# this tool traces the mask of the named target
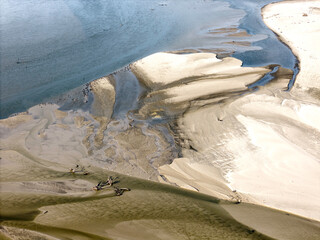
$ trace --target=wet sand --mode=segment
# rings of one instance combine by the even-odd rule
[[[314,94],[301,101],[302,94],[316,92],[313,86],[302,93],[303,80],[297,79],[300,90],[293,94],[284,91],[293,74],[291,70],[278,67],[273,74],[273,80],[256,92],[248,87],[271,72],[274,66],[256,67],[242,67],[241,61],[230,57],[219,59],[212,53],[195,53],[189,54],[160,53],[153,54],[130,65],[131,72],[127,69],[95,81],[85,88],[76,91],[66,105],[79,107],[70,108],[54,104],[35,105],[26,112],[0,121],[1,143],[0,158],[1,221],[0,238],[21,239],[22,233],[26,238],[61,239],[296,239],[316,239],[320,234],[320,226],[318,213],[314,210],[319,208],[319,152],[318,148],[320,108]],[[93,191],[92,187],[100,181],[105,181],[110,175],[119,177],[119,182],[114,186],[132,189],[117,197],[112,187],[101,191]],[[135,87],[136,94],[126,97],[124,103],[118,98],[125,81]],[[220,31],[224,34],[234,34],[234,29],[229,32]],[[79,169],[74,173],[70,173],[70,168]],[[303,76],[304,67],[299,75]]]
[[[7,239],[33,239],[37,237],[43,239],[63,239],[67,238],[78,239],[175,239],[271,239],[252,228],[260,227],[259,232],[265,231],[269,236],[277,238],[285,233],[292,239],[301,239],[301,234],[284,229],[284,222],[299,224],[299,229],[304,229],[303,236],[307,239],[313,239],[319,232],[319,224],[314,222],[279,212],[252,205],[245,205],[248,209],[243,210],[244,206],[222,201],[213,197],[167,185],[131,177],[102,169],[103,168],[86,165],[85,170],[90,174],[84,175],[82,171],[70,173],[65,162],[56,162],[54,165],[46,159],[35,157],[21,142],[11,146],[7,145],[1,151],[1,221],[0,238]],[[119,177],[119,182],[114,186],[132,189],[121,196],[116,196],[112,188],[96,192],[91,189],[99,180],[104,180],[110,175]],[[275,224],[264,223],[257,226],[256,218],[263,218],[267,215]],[[255,225],[247,219],[247,215],[248,211],[260,211],[259,214],[254,214],[251,218]],[[228,212],[233,214],[242,222],[244,217],[246,226],[234,220]]]
[[[320,108],[317,104],[301,100],[288,92],[282,92],[284,83],[289,81],[291,77],[287,70],[279,69],[274,80],[255,93],[249,94],[247,86],[258,80],[270,71],[268,67],[262,68],[243,68],[239,60],[232,58],[217,59],[215,55],[199,53],[184,55],[158,53],[131,64],[131,69],[142,83],[151,89],[139,111],[148,117],[178,116],[174,130],[183,157],[175,159],[172,164],[160,166],[160,173],[169,182],[184,188],[193,190],[231,201],[243,201],[272,207],[319,220],[319,214],[313,210],[319,208],[319,194],[315,189],[314,184],[318,185],[320,167],[318,158],[320,153],[317,146],[320,135],[318,125]]]
[[[36,106],[23,113],[1,121],[1,217],[2,221],[1,238],[18,239],[22,233],[30,238],[41,237],[45,239],[61,239],[71,237],[75,239],[207,239],[269,239],[269,237],[280,239],[301,239],[301,232],[292,231],[284,222],[288,222],[298,225],[305,239],[314,239],[319,233],[319,224],[315,222],[281,212],[249,204],[237,203],[242,195],[231,191],[219,169],[214,166],[203,165],[204,161],[195,162],[196,158],[178,158],[176,150],[172,148],[169,132],[173,135],[182,155],[188,156],[188,151],[201,154],[201,150],[192,138],[188,139],[183,131],[168,127],[165,118],[169,116],[176,118],[191,116],[188,112],[203,110],[222,99],[226,102],[243,99],[238,95],[248,91],[246,85],[254,82],[270,70],[270,68],[242,68],[240,61],[232,58],[218,60],[214,54],[184,55],[183,61],[191,57],[199,72],[190,78],[177,79],[173,78],[164,85],[158,78],[158,90],[150,91],[154,80],[149,82],[149,91],[141,96],[138,109],[123,115],[120,108],[111,114],[117,118],[110,117],[110,109],[114,108],[116,99],[112,93],[119,82],[114,83],[116,76],[100,79],[90,84],[92,89],[81,97],[72,100],[90,104],[89,110],[58,110],[59,106],[54,104],[45,104]],[[114,186],[132,189],[121,196],[116,196],[112,188],[96,192],[91,189],[100,181],[106,180],[110,175],[119,177],[119,182]],[[179,90],[198,83],[209,85],[211,90],[185,96],[186,90]],[[103,91],[108,91],[108,97],[101,110],[96,102],[106,97]],[[223,80],[232,82],[239,81],[238,86],[224,87]],[[220,111],[215,121],[225,121],[224,113]],[[183,55],[162,54],[161,56],[179,58]],[[77,169],[77,165],[85,170],[71,173],[70,168]],[[263,219],[271,219],[278,224],[267,224]],[[212,70],[207,66],[211,64],[218,65]],[[141,83],[147,85],[143,78],[139,74]],[[176,185],[191,189],[191,191],[176,187]],[[171,168],[177,170],[181,173],[170,172]],[[196,124],[201,126],[204,118]],[[123,77],[130,73],[121,72]],[[168,184],[157,183],[153,181],[161,181]],[[250,211],[258,214],[248,215]],[[219,88],[223,92],[219,96]],[[217,88],[211,88],[216,83]],[[204,132],[198,132],[204,137]],[[137,67],[133,72],[138,73]],[[148,181],[141,178],[154,180]],[[84,171],[90,174],[84,175]]]
[[[314,210],[320,208],[319,202],[320,196],[317,190],[320,185],[319,174],[320,170],[319,159],[320,153],[318,147],[320,134],[319,129],[320,110],[317,85],[319,76],[314,65],[319,60],[318,47],[315,43],[319,41],[316,30],[319,25],[315,20],[318,15],[317,9],[318,1],[311,1],[307,4],[289,1],[277,4],[272,4],[264,8],[263,15],[268,25],[277,32],[286,43],[293,47],[301,62],[301,69],[292,93],[280,91],[280,87],[288,76],[278,76],[273,83],[268,84],[256,93],[239,98],[226,101],[226,95],[216,95],[216,101],[200,99],[189,108],[178,121],[177,132],[180,139],[184,139],[182,146],[182,154],[185,159],[176,159],[172,164],[161,167],[160,172],[172,182],[182,187],[202,192],[227,199],[238,199],[283,210],[320,221],[320,214]],[[297,25],[306,32],[297,38]],[[218,104],[209,106],[210,101]],[[216,171],[208,170],[216,167]],[[293,8],[292,12],[286,10]]]

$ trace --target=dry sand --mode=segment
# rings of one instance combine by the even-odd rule
[[[192,143],[193,148],[199,150],[196,154],[187,149],[183,156],[192,156],[197,162],[218,167],[222,172],[230,188],[240,193],[243,200],[269,206],[319,220],[319,213],[314,210],[320,208],[319,202],[320,194],[316,189],[320,187],[319,170],[320,172],[319,158],[320,152],[318,148],[320,136],[318,123],[320,107],[318,105],[301,103],[301,101],[289,100],[282,100],[283,96],[276,97],[261,93],[249,95],[235,101],[223,109],[224,113],[223,121],[218,121],[217,113],[219,109],[215,106],[189,112],[180,121],[180,127],[186,136]],[[205,174],[200,174],[192,176],[199,181],[204,181],[206,186],[210,185]],[[306,115],[313,115],[313,118],[306,119]],[[285,94],[285,98],[290,98],[289,94]]]
[[[240,88],[244,88],[246,84],[252,83],[260,78],[264,74],[268,72],[268,70],[264,68],[257,68],[241,67],[242,62],[235,58],[228,57],[221,60],[216,58],[216,55],[212,53],[198,53],[183,55],[167,53],[155,53],[132,64],[131,64],[130,68],[137,78],[153,91],[165,86],[166,88],[178,85],[181,87],[186,87],[181,84],[185,84],[198,78],[204,77],[208,79],[212,82],[217,79],[221,79],[228,78],[224,81],[229,81],[233,80],[232,77],[238,77],[239,75],[254,74],[256,78],[249,78],[249,80],[243,77],[232,82],[226,82],[231,85],[236,84],[234,83],[243,84],[240,86],[229,86],[231,89],[239,87]],[[216,88],[218,89],[222,87],[226,88],[226,84],[220,83]],[[207,86],[210,87],[209,82],[203,86]],[[169,92],[168,94],[173,94]]]
[[[139,123],[131,126],[131,119],[115,120],[111,119],[115,98],[115,82],[110,76],[96,81],[90,85],[95,96],[90,113],[80,110],[60,111],[57,105],[38,105],[19,115],[0,121],[1,139],[0,164],[1,216],[5,227],[0,229],[0,237],[15,239],[23,232],[31,238],[53,239],[47,235],[58,238],[91,239],[191,239],[269,239],[262,234],[278,239],[317,239],[320,229],[319,222],[301,218],[290,214],[248,204],[218,203],[217,197],[235,202],[248,202],[283,210],[319,221],[320,179],[319,148],[320,140],[320,109],[316,94],[319,89],[318,81],[308,79],[320,79],[314,63],[319,61],[318,46],[310,45],[320,41],[317,31],[319,21],[315,21],[319,13],[319,1],[300,2],[293,1],[269,5],[263,11],[270,27],[277,32],[273,24],[282,28],[278,32],[295,51],[301,61],[301,71],[298,77],[295,95],[278,90],[288,83],[291,72],[280,68],[275,81],[254,94],[244,94],[248,84],[253,83],[270,71],[270,67],[248,68],[241,67],[241,61],[234,58],[217,59],[215,54],[201,53],[180,55],[165,53],[154,54],[131,65],[132,71],[149,90],[141,101],[140,117],[160,120],[165,116],[179,116],[173,129],[176,142],[181,148],[182,158],[172,155],[170,146],[160,130]],[[208,194],[212,197],[118,174],[121,186],[134,189],[119,198],[111,191],[93,193],[90,187],[112,173],[104,169],[112,170],[130,175],[174,184],[186,189]],[[86,176],[67,172],[78,163],[91,173]],[[295,38],[297,23],[305,33]],[[313,97],[300,100],[304,93],[311,93]],[[234,219],[246,225],[239,224]]]
[[[259,80],[262,76],[271,70],[267,67],[258,67],[254,68],[248,67],[241,67],[242,62],[234,58],[228,57],[221,60],[216,58],[216,55],[212,53],[202,53],[186,54],[182,55],[169,53],[156,53],[134,63],[130,66],[133,72],[142,83],[152,90],[147,94],[143,100],[143,104],[139,110],[140,114],[146,117],[161,117],[161,115],[172,116],[182,113],[190,107],[191,101],[193,105],[197,99],[207,99],[215,101],[220,101],[227,98],[231,95],[238,94],[243,91],[247,90],[247,85]]]
[[[110,109],[102,109],[107,115],[97,117],[82,110],[60,111],[57,105],[47,104],[33,107],[26,113],[0,121],[1,139],[0,198],[2,223],[4,227],[0,229],[0,238],[18,239],[23,232],[27,238],[60,239],[185,239],[269,239],[268,236],[279,239],[301,239],[301,233],[305,239],[316,239],[320,230],[318,223],[257,206],[237,204],[222,202],[216,198],[166,185],[134,178],[105,170],[108,169],[143,178],[163,181],[158,172],[159,166],[163,166],[160,170],[168,180],[185,188],[236,201],[243,197],[237,193],[231,191],[221,169],[202,158],[208,154],[202,149],[213,139],[205,132],[198,132],[202,137],[197,138],[200,142],[198,146],[194,137],[189,138],[187,128],[181,128],[177,139],[184,155],[190,158],[178,158],[170,165],[164,165],[177,156],[172,155],[169,143],[160,130],[161,124],[156,128],[146,125],[141,121],[136,123],[126,118],[121,120],[109,119]],[[219,73],[192,77],[186,84],[206,83],[211,85],[210,79],[223,89],[221,97],[216,89],[212,88],[212,94],[194,94],[192,102],[169,101],[166,106],[159,104],[164,107],[174,105],[190,110],[178,122],[180,128],[183,120],[187,122],[189,116],[193,118],[191,112],[205,110],[207,104],[223,99],[231,98],[233,103],[238,97],[240,91],[235,92],[233,85],[227,88],[221,83],[221,79],[232,82],[238,80],[241,91],[246,89],[246,84],[253,82],[270,69],[266,68],[241,68],[239,60],[229,59],[224,60],[227,65],[220,64]],[[93,192],[91,187],[110,175],[118,175],[120,180],[117,187],[128,187],[133,189],[120,197],[115,197],[112,189],[101,192]],[[212,123],[207,124],[205,115],[196,114],[197,126],[202,124],[214,127],[213,122],[227,122],[226,114],[219,105],[213,105],[217,107]],[[99,145],[96,137],[101,131],[101,117],[108,123]],[[78,164],[90,173],[84,176],[80,171],[73,174],[68,171],[73,168]],[[299,226],[299,231],[291,231],[286,222]],[[104,79],[102,83],[110,92],[113,88]],[[303,119],[305,124],[316,125],[313,119]],[[162,118],[161,114],[151,112],[150,118]],[[106,105],[113,108],[113,94]],[[174,89],[180,86],[172,81],[169,85]],[[262,219],[268,219],[276,224],[269,224]],[[175,95],[183,94],[185,91],[176,91]],[[166,98],[174,97],[165,94],[159,95]],[[306,107],[304,113],[314,110]],[[171,90],[163,86],[161,91]],[[236,72],[241,72],[241,77],[236,76]],[[247,211],[258,213],[247,215]],[[244,222],[247,226],[242,225],[238,222]],[[212,127],[211,134],[216,131]]]
[[[270,4],[264,8],[262,13],[265,24],[279,35],[281,40],[287,44],[297,56],[300,61],[300,66],[301,70],[298,76],[294,87],[294,91],[301,89],[310,91],[314,90],[317,94],[317,98],[319,99],[320,78],[319,70],[320,62],[320,46],[319,42],[320,36],[320,1],[316,0],[316,1],[311,0],[309,1],[286,1],[274,4]]]
[[[144,239],[179,239],[184,240],[192,237],[196,239],[269,239],[269,238],[237,222],[218,204],[219,200],[211,197],[169,186],[126,176],[107,171],[100,167],[89,166],[91,158],[67,159],[68,153],[60,158],[51,159],[50,155],[39,157],[35,150],[25,145],[25,139],[39,137],[31,134],[27,131],[28,126],[32,130],[36,122],[44,120],[35,118],[30,121],[16,125],[15,130],[2,136],[0,156],[1,164],[0,173],[1,179],[0,212],[1,220],[0,239]],[[128,187],[132,190],[119,197],[114,195],[112,188],[97,192],[90,189],[99,181],[104,180],[111,175],[119,177],[118,187]],[[77,164],[87,164],[85,167],[89,174],[84,176],[81,172],[73,174],[69,172],[69,167],[73,167]],[[306,226],[304,230],[313,233],[314,224],[301,219]],[[56,112],[54,106],[47,105],[45,113],[49,119],[49,113]],[[60,143],[65,150],[69,147],[61,135]],[[40,107],[31,110],[35,114],[40,112]],[[49,132],[43,134],[50,138]],[[8,136],[17,137],[15,141]],[[48,120],[56,120],[53,116]],[[74,130],[71,123],[69,128]],[[53,126],[49,125],[46,131]],[[286,219],[292,219],[288,215]],[[49,111],[50,107],[54,111]],[[62,131],[57,134],[62,135]],[[240,213],[240,217],[244,215]]]
[[[320,220],[319,205],[320,195],[318,190],[320,186],[320,152],[319,148],[320,140],[320,108],[318,99],[310,98],[307,93],[317,93],[319,89],[319,45],[320,40],[319,29],[319,1],[290,1],[272,4],[264,8],[263,15],[268,25],[273,29],[291,46],[301,61],[301,71],[298,76],[295,88],[300,90],[296,95],[279,91],[272,87],[267,87],[257,93],[209,106],[202,104],[200,109],[191,106],[199,106],[198,102],[188,105],[192,107],[178,120],[177,132],[183,142],[182,147],[183,159],[177,159],[170,165],[161,167],[160,171],[171,182],[185,188],[192,189],[209,194],[231,200],[237,199],[283,210],[309,218]],[[193,91],[187,86],[182,86],[180,91],[174,91],[169,87],[165,90],[174,101],[195,99],[193,97],[186,99],[184,95],[191,96],[207,95],[209,90],[201,87],[201,81],[199,81],[200,88],[196,87],[198,82],[193,81]],[[172,78],[168,81],[160,83],[162,78],[156,79],[149,78],[144,79],[138,75],[148,86],[160,86],[164,89],[164,85],[173,82]],[[151,73],[160,72],[178,78],[176,69],[171,75],[166,65],[160,66],[158,61]],[[212,91],[216,93],[225,91],[222,83],[215,88],[213,82],[211,86]],[[183,71],[180,78],[186,79],[189,72]],[[206,73],[219,72],[219,68],[214,70],[209,68]],[[143,64],[144,72],[149,65]],[[191,67],[192,71],[198,68],[197,64],[195,68]],[[154,85],[149,82],[154,80]],[[193,72],[189,75],[195,76]],[[217,63],[212,61],[212,65]],[[218,170],[208,170],[214,168]]]

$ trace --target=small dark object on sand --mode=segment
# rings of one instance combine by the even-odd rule
[[[129,188],[120,188],[120,189],[116,187],[114,187],[115,192],[116,196],[121,196],[124,192],[125,191],[131,191],[131,189]]]
[[[103,182],[104,181],[100,181],[97,185],[93,187],[93,191],[94,190],[98,191],[108,187],[110,187],[115,183],[119,182],[120,181],[115,181],[118,177],[113,178],[111,175],[110,177],[108,177],[107,181]]]
[[[83,173],[83,175],[88,175],[89,173],[87,170],[86,172],[84,167],[81,167],[80,169],[80,165],[77,164],[75,168],[71,168],[69,172],[73,174],[78,173]]]
[[[93,187],[93,190],[97,191],[101,190],[106,187],[106,182],[104,182],[100,181],[97,185]]]
[[[110,176],[107,181],[107,183],[106,181],[107,185],[112,186],[113,184],[119,182],[114,180],[118,179],[118,177],[112,178],[114,177]]]

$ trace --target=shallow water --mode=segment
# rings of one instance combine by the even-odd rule
[[[180,154],[175,137],[168,127],[166,118],[161,115],[145,119],[134,112],[144,103],[138,102],[144,89],[132,73],[123,69],[114,74],[116,95],[112,118],[104,132],[101,145],[95,143],[99,129],[99,124],[90,113],[93,94],[82,84],[110,73],[134,61],[157,51],[186,49],[219,52],[240,58],[245,66],[257,66],[274,64],[293,69],[296,60],[292,54],[261,21],[259,10],[262,5],[272,1],[172,1],[85,1],[80,0],[62,1],[47,1],[23,0],[23,4],[6,0],[1,3],[2,10],[0,27],[1,35],[1,118],[49,99],[59,104],[66,113],[66,117],[59,118],[55,111],[56,106],[48,105],[35,107],[28,112],[32,117],[16,129],[0,128],[1,134],[1,217],[2,225],[32,230],[60,238],[101,239],[270,239],[233,219],[216,198],[162,184],[127,176],[136,176],[146,179],[159,180],[158,166],[169,163]],[[91,188],[101,180],[105,180],[108,175],[117,175],[120,179],[117,187],[127,187],[133,189],[120,197],[114,196],[113,189],[95,193]],[[86,175],[67,173],[76,164],[83,164],[91,174]],[[76,125],[75,117],[83,117],[88,123],[80,127]],[[282,212],[273,213],[270,209],[255,207],[272,215],[272,220]],[[238,28],[252,35],[231,36]],[[259,83],[264,84],[273,77],[270,72]],[[301,219],[306,225],[301,229],[312,229],[313,225]],[[22,134],[27,134],[27,138],[21,138]]]
[[[67,1],[59,0],[43,1],[27,0],[17,1],[2,0],[1,5],[0,27],[1,37],[0,41],[1,95],[1,119],[15,112],[22,111],[51,97],[55,96],[112,72],[136,60],[155,52],[191,48],[220,49],[230,53],[235,52],[235,56],[243,60],[245,65],[266,65],[270,63],[277,63],[289,68],[293,67],[294,58],[291,52],[278,41],[271,31],[265,28],[260,18],[259,7],[263,4],[272,1],[230,1],[232,6],[226,1],[202,1],[198,0],[178,1],[110,1],[87,1],[77,0]],[[239,38],[243,41],[256,42],[253,46],[242,46],[231,44],[233,40],[240,39],[222,35],[209,34],[219,28],[239,27],[238,21],[245,16],[247,11],[248,17],[243,19],[240,28],[246,29],[255,36]],[[262,48],[265,50],[255,51]]]
[[[248,33],[259,34],[267,34],[269,37],[262,40],[253,43],[253,46],[258,46],[262,48],[256,51],[236,52],[233,56],[243,61],[243,66],[260,66],[272,64],[277,64],[285,68],[293,69],[294,74],[288,85],[288,89],[291,89],[294,83],[296,76],[299,71],[297,58],[293,55],[289,47],[280,42],[276,35],[265,25],[261,17],[259,14],[262,7],[272,2],[267,0],[249,1],[243,1],[241,5],[238,0],[228,0],[232,7],[246,11],[247,15],[242,19],[239,27],[245,29]]]

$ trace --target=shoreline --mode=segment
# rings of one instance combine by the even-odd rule
[[[316,239],[320,232],[320,215],[314,209],[320,209],[320,194],[317,190],[320,186],[320,152],[318,148],[320,136],[320,106],[318,100],[311,96],[303,98],[304,94],[310,93],[310,88],[295,88],[294,92],[282,91],[293,75],[292,70],[279,67],[243,67],[240,60],[232,57],[218,58],[216,54],[206,53],[174,54],[166,52],[159,52],[132,63],[128,69],[93,81],[83,89],[75,90],[66,104],[76,108],[62,110],[58,104],[43,104],[32,107],[28,111],[0,121],[1,216],[4,220],[0,235],[12,237],[26,229],[25,233],[31,236],[66,238],[74,235],[81,238],[122,239],[185,239],[191,235],[198,239],[211,239],[229,235],[231,239],[270,239]],[[116,197],[113,191],[91,191],[94,185],[112,175],[120,178],[116,186],[132,190]],[[247,88],[267,74],[272,74],[274,78],[254,92]],[[272,14],[277,5],[301,1],[273,3],[268,20],[277,25],[277,15]],[[298,76],[302,86],[307,75],[304,66]],[[136,89],[124,97],[125,88]],[[269,5],[262,8],[265,12]]]
[[[308,92],[312,96],[312,89],[316,90],[320,88],[319,79],[320,79],[319,75],[314,68],[315,64],[314,62],[318,62],[319,60],[320,49],[317,45],[317,41],[320,37],[316,31],[312,31],[312,29],[317,29],[319,26],[316,21],[320,13],[320,1],[316,0],[308,1],[309,2],[296,0],[292,1],[285,1],[269,4],[263,7],[261,13],[265,24],[278,36],[279,40],[289,47],[298,60],[301,70],[296,78],[297,84],[293,87],[292,92],[296,94],[300,91]],[[297,16],[296,20],[291,19],[289,11]],[[299,36],[293,37],[294,32],[299,32]],[[319,95],[313,96],[314,98],[319,100]],[[313,81],[307,80],[313,77]],[[285,6],[289,9],[284,10]]]
[[[291,92],[280,92],[267,86],[266,88],[229,104],[221,104],[217,107],[206,107],[204,111],[196,110],[187,112],[179,121],[179,131],[183,131],[182,139],[188,139],[192,148],[198,150],[194,152],[184,148],[182,154],[185,160],[176,159],[172,165],[160,167],[161,171],[168,179],[182,187],[221,197],[229,200],[236,199],[286,211],[319,221],[320,217],[314,210],[320,207],[319,203],[320,195],[313,190],[320,186],[320,181],[318,174],[320,170],[319,161],[320,152],[317,148],[317,140],[320,136],[317,122],[320,117],[320,108],[315,95],[309,95],[311,89],[302,86],[309,73],[302,67]],[[209,178],[197,168],[201,169],[208,168],[217,168],[228,182],[229,192],[226,188],[222,190],[211,185],[211,191],[205,187],[220,179],[217,175]],[[231,135],[218,141],[212,138],[221,134]],[[280,2],[279,5],[286,4],[294,4],[299,1]],[[289,25],[287,29],[296,34],[294,27]],[[264,7],[264,10],[271,6],[277,7],[278,2]],[[226,154],[230,157],[216,157],[220,154]],[[297,133],[303,141],[296,140]],[[222,150],[215,150],[228,143]],[[300,13],[300,18],[308,17]],[[298,59],[302,59],[300,55],[296,53]],[[291,50],[291,43],[286,44]],[[319,3],[319,1],[312,1],[308,6],[315,2]],[[201,137],[195,134],[201,132]],[[273,22],[277,27],[277,20]],[[302,99],[304,93],[308,95]],[[245,146],[248,142],[252,146]],[[318,74],[315,79],[320,79]],[[238,140],[240,135],[243,140]],[[210,151],[205,150],[210,146]],[[217,119],[224,122],[216,122]],[[224,197],[220,194],[224,191]],[[312,91],[317,92],[317,88]],[[248,151],[248,155],[243,154]],[[274,156],[269,154],[274,152]],[[308,196],[307,201],[304,196]],[[264,105],[269,107],[260,107]],[[295,20],[299,21],[296,16]],[[233,194],[235,190],[237,194]]]
[[[254,3],[255,12],[251,10],[252,5],[247,0],[241,9],[233,6],[232,1],[218,3],[196,0],[198,6],[191,11],[190,3],[169,4],[165,6],[160,6],[155,3],[149,3],[157,5],[152,11],[146,11],[148,16],[157,21],[151,29],[159,28],[160,34],[155,46],[151,36],[141,45],[137,43],[135,46],[141,46],[135,49],[127,49],[123,52],[124,41],[117,41],[117,51],[109,51],[109,55],[114,59],[110,62],[104,54],[113,39],[104,42],[104,52],[97,48],[96,41],[102,37],[108,38],[109,34],[104,30],[85,38],[83,44],[77,45],[72,45],[69,40],[62,37],[59,41],[59,45],[65,41],[70,48],[64,49],[68,52],[58,50],[48,57],[35,58],[34,54],[22,54],[20,50],[29,52],[30,48],[9,49],[6,51],[8,70],[3,69],[3,83],[1,118],[7,117],[17,112],[25,111],[32,106],[46,102],[81,85],[104,76],[132,62],[156,52],[181,50],[190,48],[202,51],[214,51],[224,57],[231,54],[240,53],[239,57],[245,63],[247,58],[241,52],[260,52],[258,59],[261,66],[269,64],[271,59],[263,56],[270,56],[279,52],[286,57],[279,60],[278,64],[291,68],[293,59],[291,51],[287,51],[283,48],[271,54],[265,54],[266,45],[259,46],[262,39],[269,39],[265,24],[263,32],[257,25],[253,24],[247,29],[239,26],[241,18],[249,26],[250,19],[257,20],[259,26],[262,20],[257,10],[262,4]],[[165,12],[177,9],[178,17],[171,16],[175,19],[186,19],[188,23],[182,25],[187,29],[188,24],[192,24],[193,34],[183,34],[183,31],[175,31],[176,26],[167,25],[166,21],[160,20],[164,15],[159,13],[160,9]],[[118,28],[120,35],[125,33],[121,30],[129,27],[135,29],[139,32],[139,28],[135,21],[130,21],[122,28]],[[233,44],[224,44],[223,42],[234,42],[258,43],[251,46],[237,46]],[[280,47],[283,45],[273,36],[267,45]],[[33,26],[33,18],[31,23],[19,32],[22,34]],[[177,36],[177,41],[167,41],[165,36]],[[22,92],[14,85],[20,82],[25,87]],[[53,45],[48,46],[41,44],[42,50],[51,49]],[[90,46],[94,49],[95,55],[87,54]],[[22,4],[18,11],[9,13],[15,15],[24,9]],[[50,10],[47,16],[43,16],[43,11],[39,11],[39,15],[45,18],[50,16]],[[33,46],[39,44],[37,37],[31,44]],[[253,63],[249,60],[255,57],[251,53],[247,64]],[[57,13],[68,16],[68,12],[60,11]],[[77,57],[71,56],[69,50],[73,50]],[[149,24],[153,21],[147,21],[146,28],[150,30]],[[98,25],[90,30],[97,30],[102,26]],[[135,41],[140,37],[134,37],[128,42]],[[223,29],[232,29],[232,31],[224,33]],[[2,26],[6,29],[10,28],[11,24]],[[47,31],[47,29],[33,29],[37,31]],[[72,28],[70,32],[83,29]],[[95,5],[87,3],[81,7]],[[26,17],[30,17],[30,13],[25,11]],[[8,78],[13,84],[6,84]],[[148,4],[143,4],[142,8],[147,8]],[[79,18],[85,22],[81,13]],[[185,12],[180,10],[188,6]],[[249,31],[252,36],[243,33]],[[60,33],[59,29],[54,28],[50,30],[56,30]],[[196,16],[201,16],[201,20],[198,20]],[[10,38],[6,35],[4,31],[4,38]],[[38,34],[45,38],[46,34]],[[9,72],[17,72],[10,76]],[[16,44],[24,45],[23,41]],[[128,50],[130,58],[126,57]],[[33,80],[38,84],[31,84]],[[29,3],[34,7],[38,5]],[[54,3],[52,8],[57,8]],[[4,15],[10,14],[4,11]],[[84,24],[84,30],[88,30]],[[215,32],[214,36],[209,32]],[[83,9],[84,15],[87,10]],[[99,15],[107,9],[102,10]],[[181,37],[186,35],[187,39]],[[143,51],[137,49],[142,47]],[[47,63],[42,65],[41,61]],[[52,63],[55,67],[51,69]],[[12,46],[16,45],[11,41]]]
[[[300,60],[298,54],[292,51],[292,49],[286,40],[279,34],[271,29],[268,25],[264,20],[263,16],[263,12],[265,8],[272,4],[276,4],[280,2],[275,2],[264,5],[261,9],[261,17],[264,22],[269,29],[276,35],[278,40],[288,48],[293,54],[296,60],[295,62],[294,71],[294,81],[293,81],[291,86],[290,87],[291,81],[289,82],[288,87],[288,91],[291,91],[293,88],[296,82],[297,78],[298,75],[301,70],[300,67]],[[282,1],[287,1],[285,0],[284,0]]]

